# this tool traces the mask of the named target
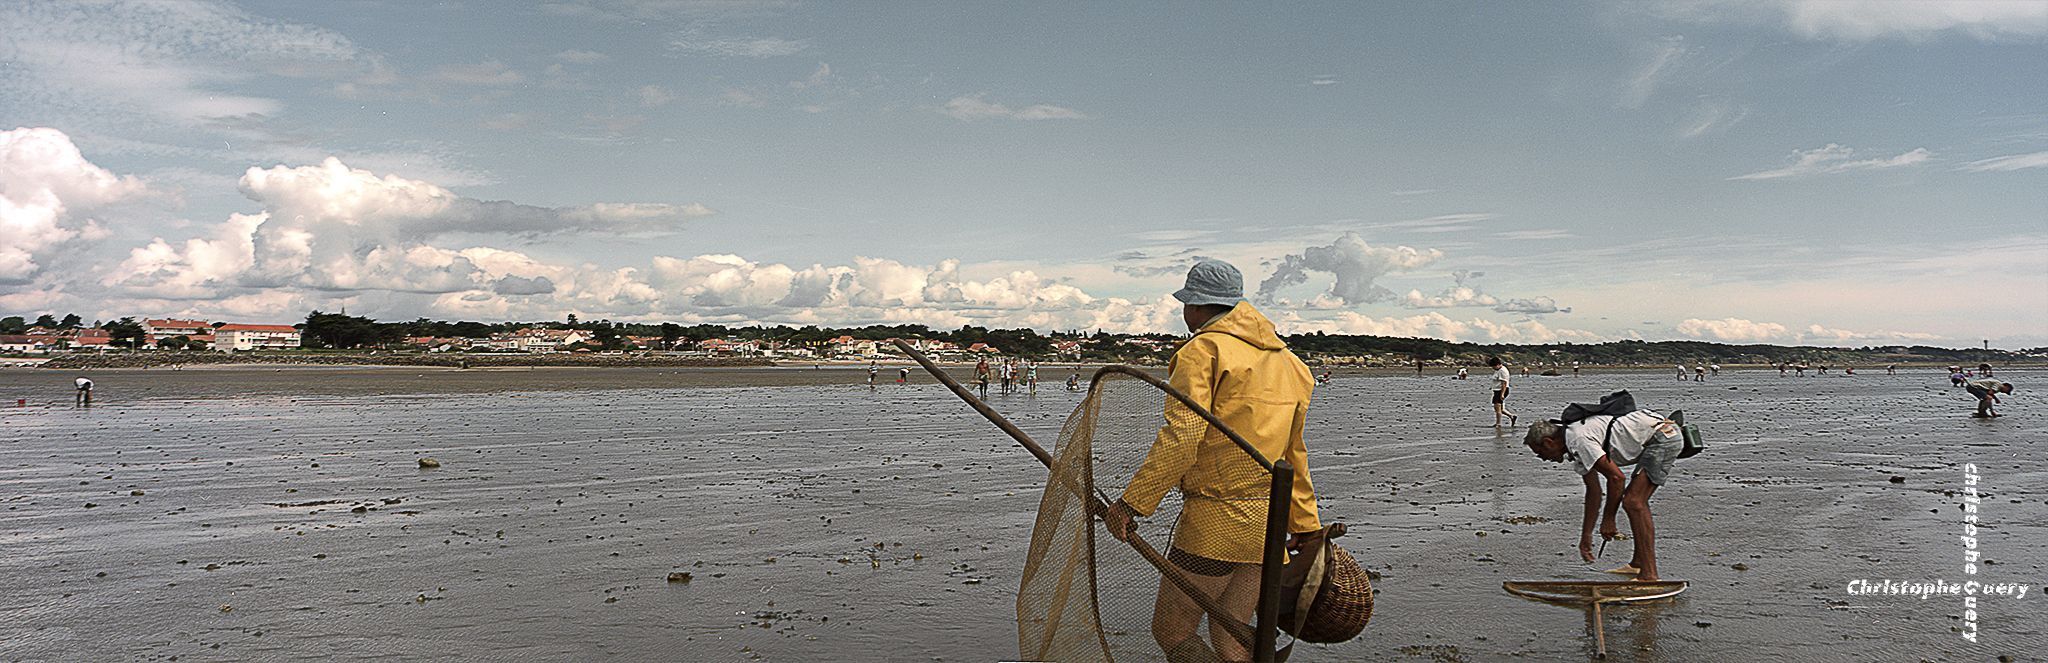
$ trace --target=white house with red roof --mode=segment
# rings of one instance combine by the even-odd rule
[[[301,331],[291,325],[229,323],[218,326],[215,331],[215,348],[224,352],[263,350],[295,349],[301,346]]]

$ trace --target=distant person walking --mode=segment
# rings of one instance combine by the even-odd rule
[[[1980,418],[1989,418],[2001,416],[1993,408],[1994,404],[2000,403],[1999,394],[2013,394],[2013,385],[1988,378],[1982,378],[1969,382],[1966,388],[1969,394],[1978,399],[1977,408],[1973,416]]]
[[[81,375],[75,379],[75,386],[76,390],[75,399],[75,405],[90,405],[92,401],[92,391],[95,383],[90,379]]]
[[[1487,360],[1488,365],[1495,369],[1492,376],[1493,382],[1492,404],[1495,416],[1495,427],[1501,427],[1501,418],[1505,416],[1510,427],[1514,426],[1517,416],[1506,409],[1505,402],[1510,392],[1510,372],[1505,362],[1496,356],[1490,356]]]
[[[1579,377],[1581,368],[1580,363],[1575,361],[1572,366],[1572,373],[1574,377]]]
[[[879,370],[878,363],[872,362],[867,370],[867,385],[872,391],[876,386]]]
[[[1778,363],[1777,368],[1780,372],[1781,378],[1787,375],[1788,368],[1786,363]]]
[[[1424,361],[1418,358],[1416,361],[1416,377],[1423,377],[1424,373]]]
[[[1029,362],[1027,364],[1025,381],[1030,394],[1035,395],[1037,382],[1037,366],[1036,362]]]
[[[985,357],[978,360],[975,370],[978,391],[982,397],[986,397],[991,377],[990,372],[991,369]]]

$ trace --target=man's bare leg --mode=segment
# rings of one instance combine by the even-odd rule
[[[1627,515],[1633,540],[1633,558],[1629,564],[1641,570],[1636,579],[1643,581],[1654,581],[1658,579],[1654,549],[1655,543],[1654,526],[1648,502],[1657,485],[1647,479],[1642,472],[1637,471],[1624,492],[1622,506]]]
[[[1174,584],[1162,578],[1155,603],[1152,621],[1152,631],[1156,642],[1161,648],[1170,663],[1209,663],[1222,660],[1201,639],[1198,630],[1205,615],[1201,607]],[[1206,576],[1190,573],[1182,573],[1188,580],[1207,596],[1215,597],[1224,593],[1231,576]]]
[[[1258,564],[1236,564],[1234,570],[1228,577],[1228,584],[1219,601],[1220,606],[1240,624],[1250,624],[1257,605],[1261,569]],[[1220,659],[1227,661],[1248,661],[1252,659],[1249,648],[1240,642],[1225,629],[1216,624],[1215,618],[1211,615],[1209,632],[1211,640]]]

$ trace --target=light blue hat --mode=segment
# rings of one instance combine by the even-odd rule
[[[1176,299],[1188,305],[1210,305],[1233,306],[1243,300],[1243,277],[1237,268],[1223,261],[1208,259],[1199,262],[1191,268],[1186,278],[1185,287],[1172,294]]]

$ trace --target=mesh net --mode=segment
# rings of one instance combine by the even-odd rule
[[[1053,452],[1056,459],[1043,494],[1017,602],[1020,656],[1028,660],[1203,660],[1201,648],[1225,660],[1248,660],[1272,478],[1253,457],[1156,384],[1128,375],[1104,372],[1068,418]],[[1123,499],[1139,513],[1129,543],[1113,538],[1097,517]],[[1278,457],[1288,440],[1251,441],[1266,457]]]

